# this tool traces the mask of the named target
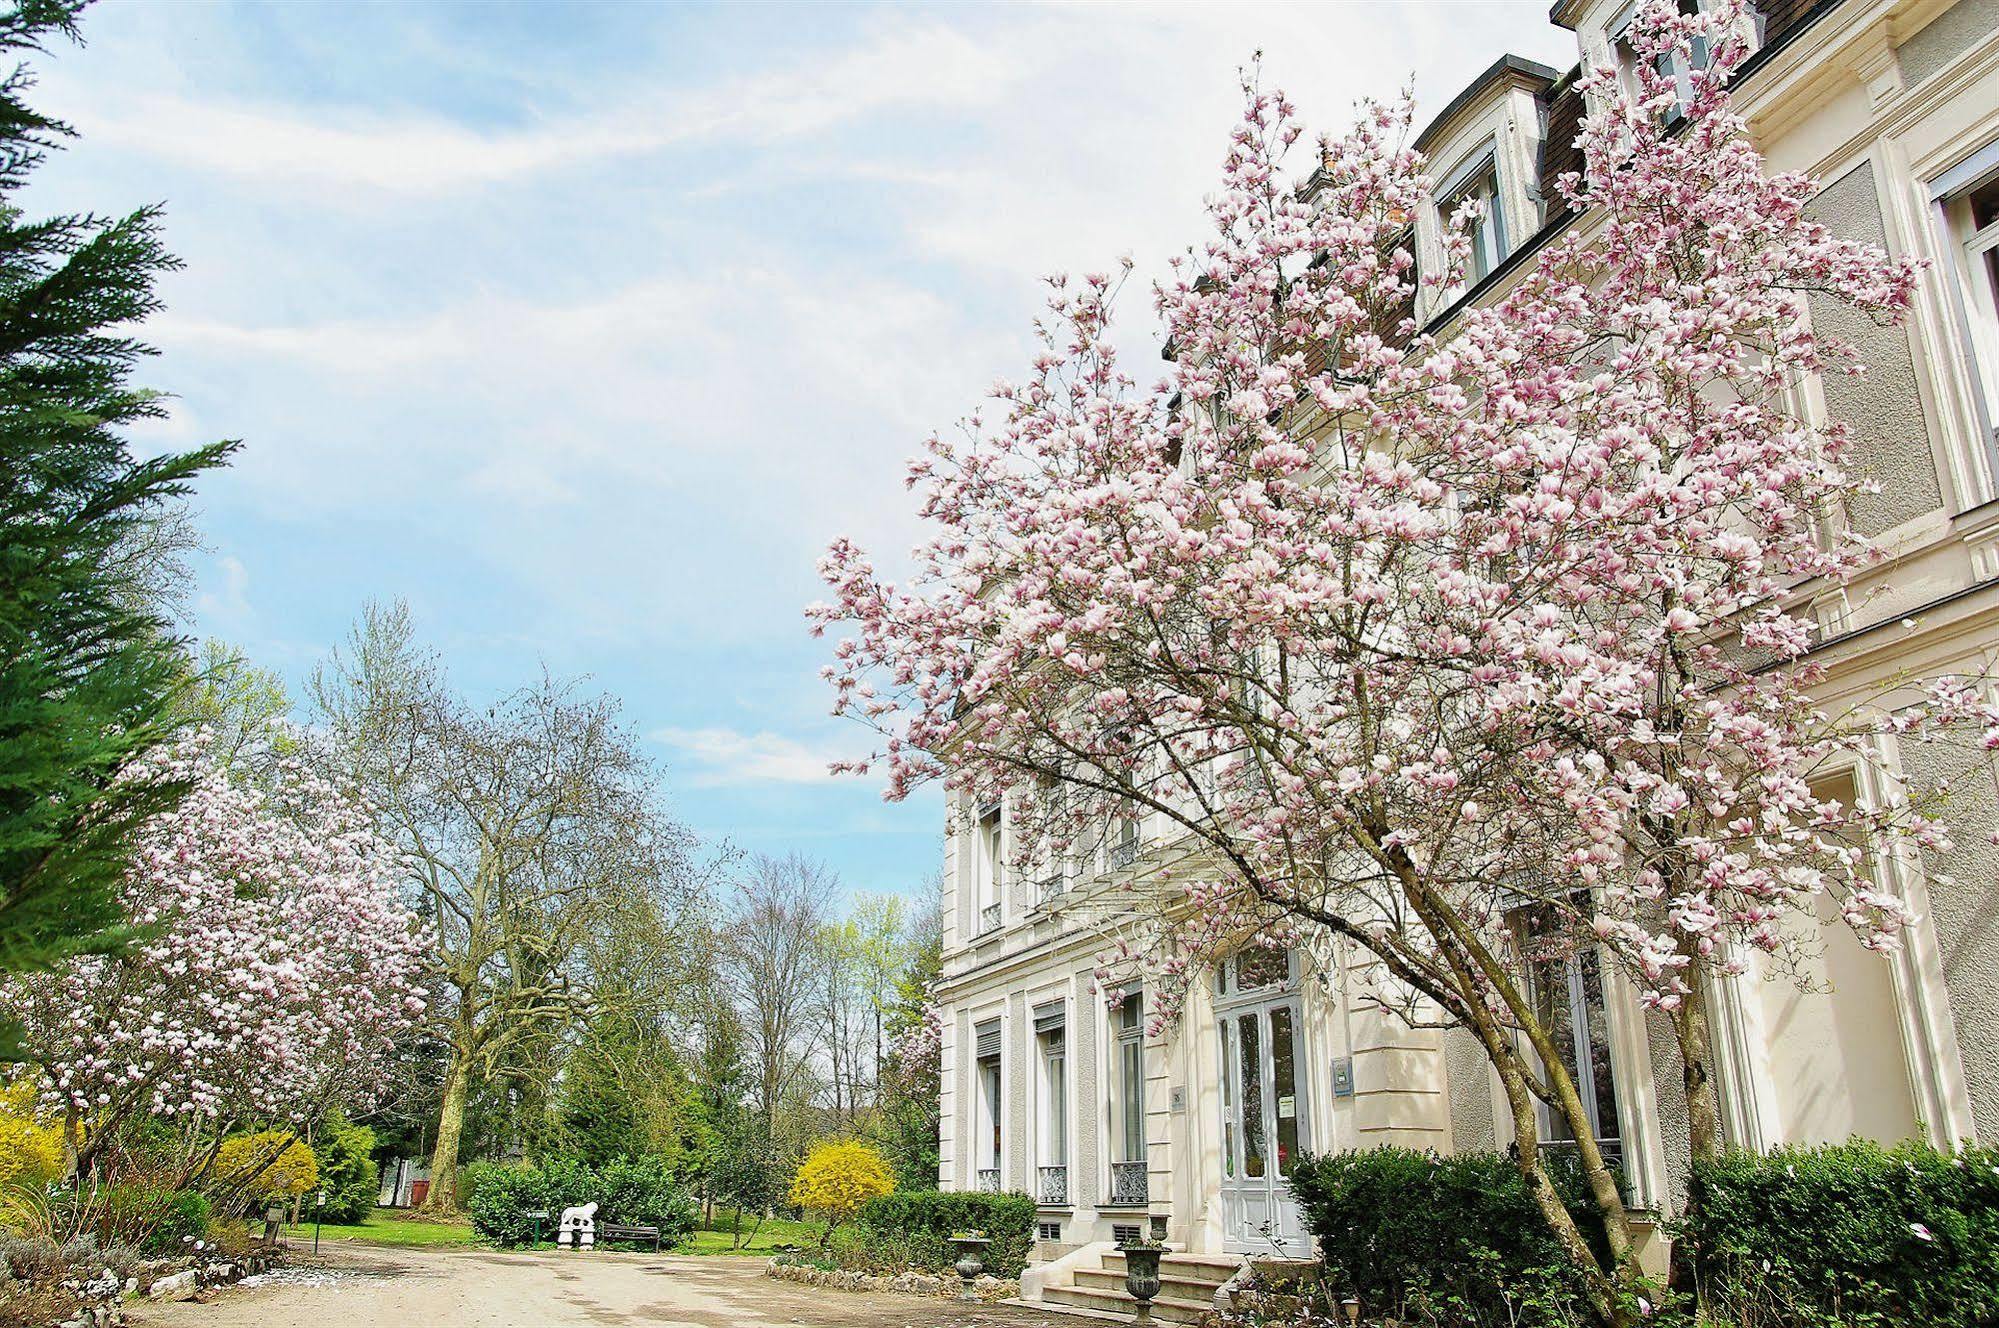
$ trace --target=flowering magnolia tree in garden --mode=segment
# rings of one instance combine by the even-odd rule
[[[1154,289],[1173,362],[1166,382],[1141,390],[1120,368],[1109,338],[1116,277],[1057,282],[1034,369],[955,439],[933,439],[909,476],[935,529],[907,586],[890,585],[851,542],[837,542],[821,565],[834,598],[811,609],[817,630],[836,629],[835,706],[877,729],[888,797],[939,778],[968,806],[1005,799],[1026,878],[1116,841],[1134,816],[1170,827],[1183,850],[1126,875],[1115,917],[1118,953],[1150,967],[1155,1019],[1171,1019],[1187,980],[1233,946],[1334,935],[1369,956],[1376,998],[1475,1034],[1503,1084],[1529,1189],[1609,1322],[1630,1317],[1641,1285],[1622,1202],[1574,1080],[1523,976],[1537,957],[1585,947],[1619,965],[1679,1040],[1697,1157],[1720,1148],[1707,1027],[1711,983],[1792,940],[1827,900],[1871,948],[1891,949],[1910,916],[1857,845],[1941,845],[1931,806],[1905,792],[1862,806],[1813,792],[1822,775],[1878,761],[1885,744],[1963,729],[1999,745],[1999,721],[1970,678],[1931,679],[1828,709],[1807,600],[1862,573],[1877,554],[1842,518],[1867,481],[1848,468],[1845,429],[1796,405],[1812,375],[1860,371],[1847,349],[1812,332],[1814,297],[1895,321],[1910,302],[1913,267],[1809,221],[1810,180],[1767,174],[1724,87],[1745,53],[1739,4],[1684,15],[1668,0],[1648,5],[1632,31],[1634,90],[1607,68],[1589,74],[1583,174],[1551,183],[1583,215],[1533,257],[1507,295],[1426,334],[1409,314],[1419,281],[1442,293],[1461,287],[1470,215],[1446,217],[1446,269],[1416,274],[1410,220],[1435,203],[1405,107],[1367,106],[1351,132],[1322,142],[1304,179],[1286,169],[1302,131],[1284,98],[1251,85],[1210,210],[1214,233]],[[1544,1174],[1538,1102],[1574,1140],[1608,1236],[1609,1265],[1599,1262]],[[1660,71],[1689,68],[1697,38],[1711,58],[1683,81]]]
[[[118,955],[74,957],[48,973],[15,976],[0,985],[0,999],[25,1019],[28,1055],[40,1067],[46,1098],[64,1120],[71,1172],[82,1175],[128,1123],[143,1118],[178,1126],[210,1153],[233,1126],[261,1122],[282,1128],[312,1118],[331,1101],[366,1101],[395,1040],[422,1015],[426,937],[399,900],[392,859],[357,805],[312,773],[296,765],[275,773],[268,795],[232,782],[193,739],[154,756],[146,776],[185,782],[192,790],[180,807],[155,818],[142,834],[121,895],[141,938]]]

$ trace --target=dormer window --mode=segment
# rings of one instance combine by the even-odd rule
[[[1693,73],[1710,65],[1713,50],[1706,34],[1695,34],[1687,51],[1675,49],[1658,58],[1658,69],[1675,88],[1675,102],[1665,113],[1668,124],[1683,119],[1690,109],[1694,98]],[[1622,84],[1627,94],[1635,98],[1639,92],[1637,69],[1638,57],[1630,33],[1637,14],[1633,12],[1626,14],[1612,30],[1611,47]],[[1743,22],[1747,29],[1743,35],[1760,45],[1762,21],[1761,8],[1753,4],[1745,7]],[[1692,15],[1707,8],[1706,0],[1679,0],[1680,13]]]
[[[1460,213],[1470,209],[1469,234],[1471,250],[1462,279],[1449,293],[1452,299],[1499,268],[1508,253],[1505,209],[1500,192],[1496,153],[1490,144],[1453,174],[1438,195],[1438,216],[1443,226],[1449,228]]]

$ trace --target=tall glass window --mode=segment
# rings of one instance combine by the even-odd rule
[[[1529,908],[1516,911],[1513,919],[1525,953],[1525,975],[1536,1018],[1549,1033],[1581,1097],[1594,1136],[1607,1156],[1621,1156],[1622,1148],[1608,1018],[1599,958],[1593,947],[1571,945],[1553,948],[1537,945],[1537,939],[1553,930],[1553,918],[1545,909]],[[1565,1116],[1543,1107],[1543,1134],[1552,1143],[1575,1143],[1575,1134]]]
[[[1143,1012],[1142,994],[1134,989],[1126,994],[1112,1015],[1111,1098],[1110,1108],[1111,1204],[1143,1203],[1146,1197],[1145,1084]]]
[[[995,1019],[975,1029],[975,1105],[976,1113],[974,1147],[975,1182],[978,1189],[998,1191],[1002,1155],[1004,1106],[999,1022]]]
[[[1068,1204],[1068,1092],[1066,1066],[1066,1029],[1060,1006],[1050,1011],[1036,1012],[1036,1043],[1038,1064],[1037,1158],[1037,1195],[1042,1204],[1057,1205]]]

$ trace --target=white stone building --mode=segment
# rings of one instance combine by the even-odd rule
[[[1309,1252],[1283,1177],[1295,1153],[1400,1144],[1444,1150],[1507,1147],[1511,1123],[1484,1057],[1467,1035],[1416,1031],[1343,995],[1353,977],[1336,947],[1254,955],[1207,976],[1174,1029],[1149,1038],[1132,1001],[1110,1011],[1094,980],[1103,937],[1083,921],[1092,892],[1170,851],[1159,824],[1132,822],[1086,862],[1043,880],[1008,880],[1009,830],[1001,808],[955,808],[944,876],[942,1186],[1030,1191],[1040,1200],[1042,1239],[1025,1291],[1050,1300],[1114,1308],[1118,1239],[1159,1236],[1187,1256],[1170,1266],[1164,1313],[1183,1316],[1247,1254]],[[1823,383],[1807,406],[1852,424],[1857,465],[1883,485],[1853,520],[1891,552],[1879,574],[1892,592],[1835,594],[1815,603],[1832,698],[1899,673],[1995,672],[1999,635],[1999,0],[1760,0],[1756,52],[1735,87],[1771,168],[1804,170],[1824,182],[1818,213],[1839,231],[1931,260],[1906,329],[1882,330],[1830,307],[1816,312],[1868,362],[1868,379]],[[1999,790],[1990,767],[1954,791],[1949,817],[1960,846],[1947,861],[1883,854],[1874,866],[1922,916],[1900,955],[1868,954],[1836,922],[1825,928],[1820,992],[1759,974],[1730,985],[1717,1000],[1723,1107],[1730,1142],[1753,1147],[1867,1137],[1999,1140],[1999,862],[1985,835],[1999,820]],[[1443,333],[1463,306],[1495,299],[1549,237],[1593,219],[1556,212],[1549,180],[1575,163],[1576,77],[1506,56],[1451,102],[1420,135],[1447,200],[1476,194],[1488,202],[1471,285],[1418,312]],[[1541,988],[1564,1022],[1604,1140],[1622,1160],[1640,1206],[1670,1213],[1686,1173],[1678,1061],[1669,1030],[1585,956]],[[1551,14],[1591,60],[1617,54],[1630,0],[1562,0]],[[1882,753],[1906,783],[1926,787],[1968,756],[1925,748]],[[1894,796],[1871,771],[1829,776],[1854,797]],[[1417,218],[1419,258],[1435,259],[1437,217]]]

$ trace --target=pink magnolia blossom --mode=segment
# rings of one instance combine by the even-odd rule
[[[102,1131],[129,1117],[297,1120],[335,1095],[366,1102],[395,1039],[421,1018],[427,939],[398,896],[392,855],[356,804],[301,766],[282,766],[270,797],[232,782],[194,739],[152,759],[168,776],[192,782],[188,798],[144,830],[123,890],[124,902],[142,937],[119,955],[73,958],[51,973],[15,976],[0,984],[0,998],[24,1015],[32,1057],[40,1063],[52,1106],[72,1112],[85,1128]]]
[[[1305,919],[1363,946],[1452,1013],[1503,997],[1453,972],[1450,955],[1517,950],[1509,914],[1531,901],[1622,961],[1652,1004],[1680,1009],[1697,966],[1732,972],[1827,897],[1869,946],[1891,948],[1911,914],[1878,874],[1874,853],[1946,842],[1919,795],[1850,807],[1814,791],[1826,771],[1877,768],[1888,741],[1993,732],[1999,715],[1971,679],[1948,679],[1834,710],[1821,702],[1810,597],[1861,575],[1877,556],[1838,516],[1869,484],[1849,468],[1847,430],[1793,409],[1812,376],[1860,371],[1848,348],[1813,330],[1811,300],[1835,301],[1891,323],[1908,309],[1915,265],[1832,233],[1808,215],[1812,181],[1766,171],[1724,86],[1743,55],[1739,4],[1688,13],[1654,0],[1633,29],[1635,96],[1606,68],[1585,75],[1584,172],[1550,185],[1586,215],[1533,255],[1505,295],[1426,332],[1410,314],[1419,286],[1441,295],[1460,285],[1469,217],[1446,218],[1449,270],[1416,274],[1408,226],[1436,201],[1406,105],[1374,105],[1294,169],[1302,130],[1284,97],[1251,83],[1208,210],[1212,230],[1152,291],[1172,360],[1164,382],[1142,388],[1119,366],[1109,331],[1121,274],[1052,279],[1040,356],[956,437],[933,437],[907,477],[932,532],[905,586],[889,582],[850,540],[835,541],[819,565],[831,599],[808,610],[816,630],[841,633],[827,671],[836,709],[879,733],[880,750],[846,768],[883,771],[891,800],[938,778],[970,806],[1007,798],[1023,872],[1097,853],[1125,817],[1140,814],[1200,851],[1118,879],[1106,912],[1118,962],[1143,960],[1170,988],[1245,936]],[[1715,54],[1689,81],[1682,115],[1658,57],[1701,36]],[[1468,924],[1446,937],[1424,900]]]

